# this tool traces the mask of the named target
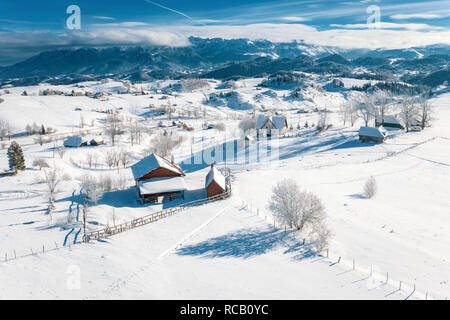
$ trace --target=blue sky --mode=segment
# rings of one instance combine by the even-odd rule
[[[151,44],[172,45],[188,45],[187,37],[191,35],[206,37],[218,36],[228,38],[240,37],[257,38],[266,38],[273,41],[303,40],[319,45],[341,45],[345,47],[404,47],[437,43],[448,43],[450,38],[450,0],[436,1],[373,0],[351,1],[333,1],[311,0],[307,1],[239,0],[216,1],[158,0],[89,0],[38,0],[1,0],[0,5],[0,66],[26,57],[42,50],[75,46],[97,46]],[[67,30],[66,25],[67,14],[66,8],[73,3],[81,8],[81,30]],[[366,10],[370,6],[380,7],[381,20],[380,29],[368,30],[366,22],[369,15]]]

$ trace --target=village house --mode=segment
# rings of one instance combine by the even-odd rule
[[[166,159],[155,154],[151,154],[134,164],[131,168],[136,185],[137,190],[142,202],[160,202],[169,201],[180,198],[184,198],[184,193],[187,189],[184,179],[185,174],[178,165]]]
[[[83,140],[84,139],[80,136],[71,136],[66,139],[63,144],[65,148],[66,147],[71,148],[75,148],[85,146],[87,145],[87,142]]]
[[[208,198],[222,194],[228,191],[228,187],[226,183],[226,180],[222,173],[215,167],[213,163],[211,163],[211,167],[210,170],[205,179],[205,188],[207,192],[207,196]]]
[[[287,120],[285,116],[268,116],[259,114],[257,118],[256,125],[257,136],[259,137],[270,136],[274,134],[277,135],[282,135],[286,133],[288,126]]]
[[[359,131],[359,140],[362,142],[372,142],[381,143],[385,141],[387,135],[387,131],[381,126],[377,128],[375,127],[361,127]]]
[[[385,115],[384,117],[378,116],[376,117],[375,122],[375,126],[377,127],[382,126],[388,128],[393,128],[404,129],[404,128],[397,119],[394,115]]]

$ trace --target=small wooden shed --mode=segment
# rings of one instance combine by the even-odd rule
[[[228,191],[228,186],[227,188],[226,180],[222,173],[215,167],[213,163],[211,163],[211,167],[210,170],[205,179],[205,188],[207,192],[207,198],[222,194],[223,193],[227,191]]]

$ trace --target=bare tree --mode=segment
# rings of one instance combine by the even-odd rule
[[[90,169],[91,168],[92,168],[93,161],[94,157],[94,154],[92,152],[88,152],[86,155],[86,161]]]
[[[67,150],[65,147],[62,146],[60,147],[55,148],[55,149],[60,157],[62,159],[64,156]]]
[[[123,168],[126,168],[126,166],[129,162],[129,156],[127,152],[125,150],[121,149],[119,152],[118,156],[121,164],[122,164]]]
[[[105,120],[104,127],[104,131],[106,135],[110,137],[112,145],[114,146],[116,139],[117,135],[121,134],[120,133],[121,127],[121,121],[117,115],[115,114],[111,114],[113,115],[108,115],[106,119]]]
[[[115,165],[116,159],[116,150],[114,149],[108,149],[104,151],[103,156],[105,162],[109,169],[113,169],[111,168]]]
[[[159,131],[157,135],[153,138],[151,142],[153,144],[149,148],[144,151],[146,154],[155,153],[163,157],[167,156],[179,145],[184,141],[184,136],[180,136],[173,131]]]
[[[319,131],[323,131],[327,129],[328,127],[328,114],[327,110],[320,110],[319,113],[319,118],[317,126],[317,128]]]
[[[432,115],[433,111],[433,107],[429,102],[429,101],[425,99],[421,99],[419,102],[418,109],[418,121],[422,129],[422,130],[431,125]]]
[[[49,201],[48,212],[51,213],[55,208],[54,203],[55,199],[55,195],[58,191],[57,187],[64,179],[64,173],[60,169],[55,166],[46,169],[44,169],[44,181],[48,189],[48,195]]]
[[[376,179],[373,177],[375,176],[370,176],[366,183],[365,182],[363,193],[365,197],[369,199],[376,195],[377,190],[377,186]]]
[[[41,168],[48,168],[50,167],[46,160],[44,159],[36,159],[34,160],[32,165],[40,168],[38,169],[41,170],[43,169]]]
[[[0,120],[0,139],[1,141],[10,135],[10,131],[11,131],[10,125],[8,121],[1,119]]]
[[[374,118],[375,114],[375,106],[374,99],[371,95],[366,93],[363,96],[357,107],[357,111],[360,118],[364,121],[366,127],[367,126],[368,126],[370,121]]]
[[[416,121],[418,117],[418,112],[419,110],[417,104],[411,98],[407,97],[403,97],[400,107],[400,117],[402,120],[405,128],[408,133],[411,127]]]
[[[384,126],[384,121],[385,117],[390,110],[391,109],[391,105],[389,102],[389,98],[390,96],[388,92],[383,90],[377,90],[373,95],[375,112],[375,116],[380,118],[382,126],[383,124]]]
[[[91,201],[97,204],[103,193],[100,182],[93,176],[88,174],[85,174],[81,179],[81,189],[87,201]]]

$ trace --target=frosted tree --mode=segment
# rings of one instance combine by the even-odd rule
[[[48,168],[50,167],[46,160],[44,159],[35,159],[33,162],[33,166],[38,167],[40,171],[41,170],[43,169],[41,168]]]
[[[362,98],[357,107],[357,112],[360,118],[364,121],[366,127],[367,126],[368,126],[370,121],[374,118],[376,111],[374,99],[374,97],[369,94],[363,94]]]
[[[298,230],[307,232],[313,241],[312,242],[319,251],[326,247],[331,236],[331,233],[325,223],[326,215],[325,208],[320,199],[314,194],[306,191],[302,191],[294,179],[285,179],[278,182],[272,191],[272,195],[269,201],[268,207],[273,213],[275,218],[280,224],[285,225]]]
[[[108,116],[105,121],[103,131],[104,129],[105,134],[110,137],[112,145],[114,145],[116,140],[117,135],[121,134],[120,133],[121,125],[122,127],[121,121],[117,115],[113,114]]]
[[[64,175],[62,171],[58,168],[55,166],[54,166],[44,169],[44,181],[47,187],[48,198],[49,200],[48,213],[51,213],[55,208],[54,204],[55,200],[55,196],[58,191],[58,187],[63,180],[64,182]]]
[[[417,119],[422,129],[422,130],[431,125],[431,122],[432,118],[431,118],[433,111],[433,107],[429,102],[429,101],[425,99],[421,99],[419,102],[418,107],[417,113],[418,113]]]
[[[415,122],[416,122],[419,115],[419,111],[418,106],[413,100],[413,99],[406,97],[404,97],[401,102],[400,109],[400,117],[403,122],[405,128],[408,133],[410,128]]]
[[[363,193],[365,197],[369,199],[374,197],[377,191],[377,187],[376,178],[375,180],[374,176],[370,176],[366,183],[365,182]]]
[[[8,149],[7,154],[9,162],[9,166],[10,170],[14,170],[16,172],[20,170],[25,170],[26,166],[25,165],[25,161],[23,151],[19,144],[17,142],[13,141]]]

